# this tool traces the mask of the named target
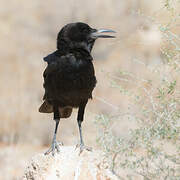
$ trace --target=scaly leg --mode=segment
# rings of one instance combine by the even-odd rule
[[[80,138],[80,144],[77,145],[76,148],[79,147],[80,147],[80,153],[79,153],[80,155],[85,148],[87,150],[90,151],[92,150],[92,148],[85,146],[84,143],[83,139],[82,132],[81,124],[83,120],[85,107],[87,103],[87,101],[80,106],[79,107],[78,114],[78,118],[77,118],[79,130]]]
[[[56,140],[56,136],[58,127],[60,120],[59,111],[56,109],[54,112],[54,119],[56,122],[56,123],[53,139],[52,144],[50,148],[49,148],[47,152],[45,152],[45,156],[46,155],[52,152],[53,157],[55,154],[56,149],[58,153],[59,151],[60,153],[60,147],[58,146],[63,145],[62,143],[58,143]]]

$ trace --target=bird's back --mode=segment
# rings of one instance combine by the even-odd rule
[[[92,58],[84,55],[81,51],[69,52],[65,54],[62,54],[58,51],[57,51],[47,56],[44,60],[48,62],[48,65],[44,72],[44,84],[45,92],[44,99],[48,101],[52,105],[56,105],[62,107],[66,106],[77,107],[85,100],[87,100],[92,97],[92,92],[96,84],[96,80],[94,72],[94,68],[92,62]]]

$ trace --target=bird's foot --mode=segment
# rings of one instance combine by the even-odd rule
[[[45,155],[49,155],[47,154],[52,153],[53,157],[57,151],[58,154],[60,151],[60,146],[64,145],[62,144],[64,143],[58,142],[55,140],[54,140],[51,146],[48,150],[48,151],[45,152]]]
[[[75,149],[80,148],[79,156],[84,150],[91,151],[92,151],[92,148],[84,145],[83,143],[79,143],[81,144],[77,144],[75,148]]]

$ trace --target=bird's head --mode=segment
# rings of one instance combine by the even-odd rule
[[[87,52],[91,52],[93,46],[96,39],[101,38],[113,38],[116,36],[112,36],[105,33],[113,33],[116,31],[105,29],[99,29],[99,30],[91,28],[90,26],[84,23],[78,22],[76,23],[71,23],[64,26],[58,34],[57,41],[57,48],[60,49],[64,48],[69,49],[75,49],[79,48],[89,51]]]

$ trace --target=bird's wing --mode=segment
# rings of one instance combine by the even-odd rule
[[[67,92],[67,90],[71,89],[72,84],[72,80],[75,78],[73,74],[68,72],[72,72],[72,64],[74,64],[74,56],[70,55],[72,54],[62,55],[60,56],[56,54],[56,52],[53,53],[44,58],[44,60],[48,62],[48,65],[43,73],[44,81],[45,94],[43,99],[49,101],[49,102],[52,100],[58,99],[59,95],[63,94]]]
[[[43,99],[47,99],[46,96],[47,98],[47,93],[50,92],[52,93],[54,85],[58,82],[56,82],[57,80],[57,73],[59,78],[60,74],[60,72],[62,68],[61,65],[60,61],[61,61],[64,59],[60,56],[56,56],[55,53],[53,53],[44,58],[44,62],[45,60],[48,64],[48,65],[45,70],[43,74],[44,80],[44,82],[45,94]]]
[[[51,53],[53,54],[50,54],[42,59],[44,60],[44,61],[48,63],[48,65],[45,70],[43,74],[44,80],[44,84],[46,83],[47,85],[48,78],[50,82],[50,78],[49,78],[53,72],[55,72],[57,69],[56,64],[59,58],[54,54],[56,53]],[[45,90],[45,93],[43,97],[44,102],[42,104],[39,108],[39,112],[44,113],[52,113],[53,111],[53,106],[48,102],[47,97],[48,91]]]
[[[64,69],[65,60],[66,62],[68,58],[69,60],[69,56],[58,56],[57,57],[56,52],[53,53],[49,55],[44,58],[44,61],[48,63],[48,65],[45,70],[43,74],[44,78],[44,82],[45,92],[43,99],[44,101],[40,107],[39,110],[39,112],[44,113],[52,113],[53,111],[53,106],[47,101],[52,98],[51,97],[56,86],[57,81],[58,83],[57,77],[58,75],[58,79],[61,78],[61,71],[63,67]],[[71,115],[72,111],[72,107],[66,106],[68,107],[59,107],[59,112],[61,116],[61,118],[67,118]]]

